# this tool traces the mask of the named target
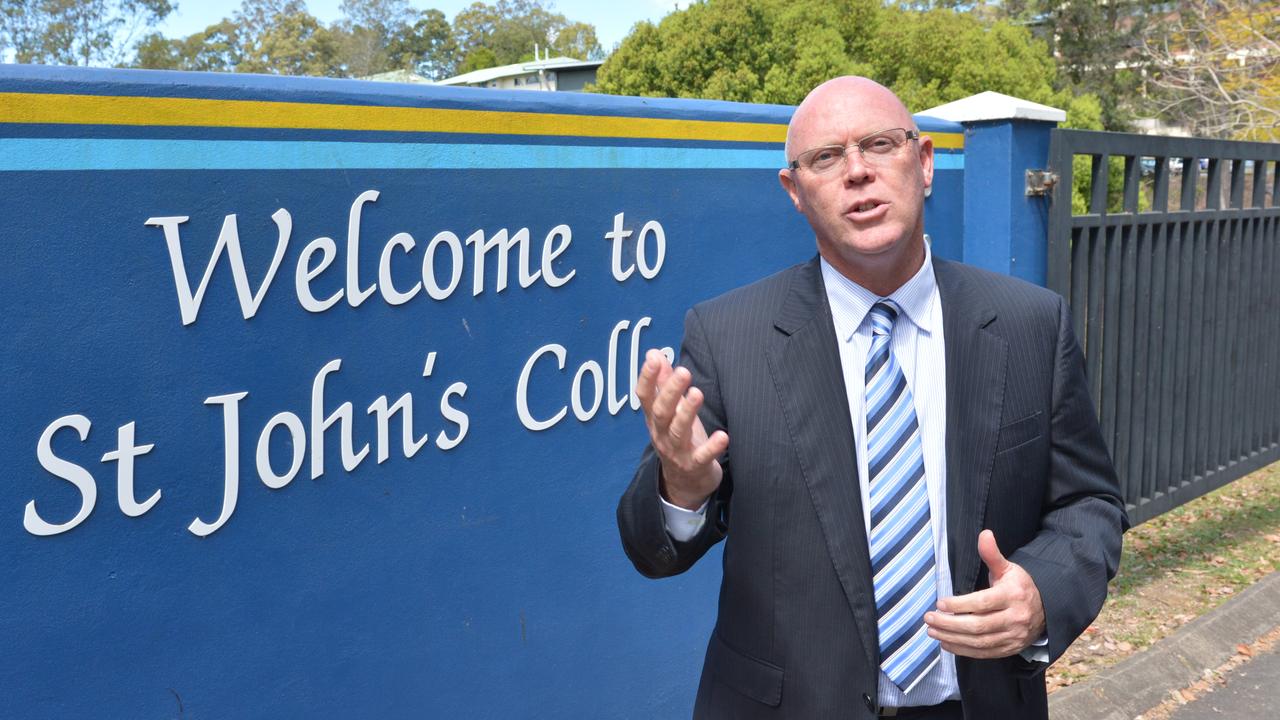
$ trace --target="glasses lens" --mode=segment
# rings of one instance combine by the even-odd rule
[[[802,165],[816,172],[823,172],[834,168],[839,165],[845,156],[846,150],[843,146],[829,146],[815,149],[806,153],[806,156],[801,158]]]
[[[859,140],[855,145],[860,149],[863,162],[874,165],[880,165],[890,160],[895,153],[910,138],[907,130],[899,128],[883,131]],[[797,159],[797,165],[815,173],[823,173],[835,170],[843,165],[850,148],[834,145],[816,148],[801,154]]]
[[[891,154],[907,140],[907,132],[903,129],[891,129],[860,140],[858,144],[865,156],[885,156]]]

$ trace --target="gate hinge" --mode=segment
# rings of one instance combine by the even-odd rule
[[[1058,182],[1059,178],[1058,173],[1048,170],[1032,170],[1030,169],[1026,171],[1026,179],[1025,196],[1042,196],[1047,195]]]

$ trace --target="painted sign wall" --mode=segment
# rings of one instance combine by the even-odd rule
[[[685,576],[655,583],[633,572],[615,535],[614,509],[646,437],[631,385],[644,348],[677,348],[687,306],[812,256],[812,235],[777,184],[789,107],[440,88],[325,80],[2,66],[0,70],[0,213],[4,217],[0,328],[5,374],[0,409],[0,718],[678,717],[688,714],[716,602],[718,555]],[[920,118],[939,147],[939,177],[926,212],[936,253],[956,257],[960,246],[963,140],[959,126]]]

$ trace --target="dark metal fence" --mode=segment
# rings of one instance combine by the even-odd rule
[[[1280,167],[1280,144],[1161,137],[1055,129],[1050,145],[1050,167],[1059,174],[1050,205],[1047,285],[1070,300],[1093,395],[1134,523],[1144,521],[1280,459],[1280,258]],[[1089,171],[1086,213],[1072,214],[1073,158]]]

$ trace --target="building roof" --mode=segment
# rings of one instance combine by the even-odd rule
[[[400,69],[358,78],[362,80],[389,82],[395,82],[419,84],[430,84],[431,80],[406,69]]]
[[[541,70],[561,70],[597,68],[603,64],[604,60],[580,60],[573,58],[560,56],[543,60],[512,64],[473,71],[441,80],[435,83],[441,85],[462,85],[481,84],[498,79],[524,75]]]

